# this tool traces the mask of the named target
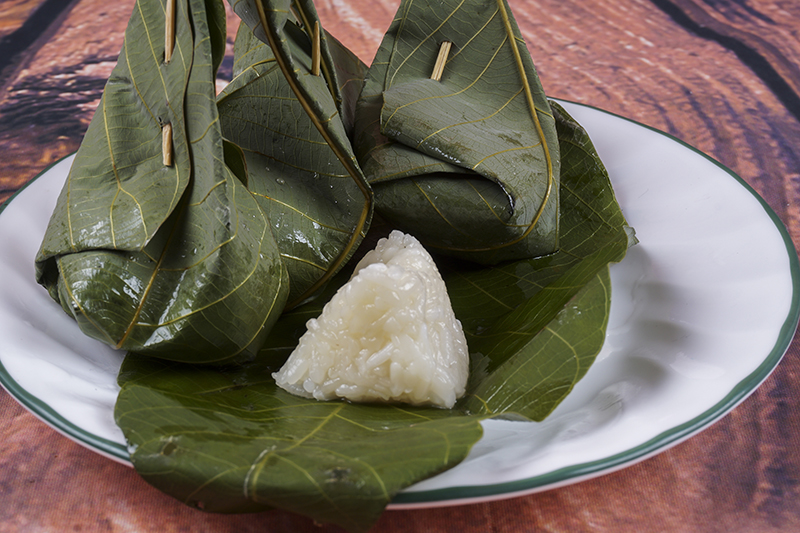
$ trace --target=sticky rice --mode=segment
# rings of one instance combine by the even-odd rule
[[[359,262],[351,278],[326,305],[319,317],[308,321],[307,330],[282,368],[273,375],[280,387],[296,395],[320,400],[345,399],[356,402],[397,402],[450,408],[465,392],[469,363],[467,346],[461,324],[455,317],[444,283],[431,257],[416,238],[394,230]]]

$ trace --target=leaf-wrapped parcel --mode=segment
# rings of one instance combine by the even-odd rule
[[[237,33],[234,50],[234,78],[219,96],[218,104],[223,135],[243,150],[247,166],[248,187],[268,216],[290,278],[290,307],[313,293],[347,261],[365,234],[371,218],[371,192],[357,163],[348,136],[352,126],[355,102],[366,67],[348,50],[322,30],[312,4],[297,3],[293,11],[271,2],[261,7],[274,47],[257,38],[245,21],[250,20],[265,40],[260,17],[243,21]],[[315,27],[319,30],[320,54],[320,76],[313,73],[312,51]],[[235,5],[240,11],[249,5],[242,1]],[[256,5],[250,5],[250,12],[257,12]]]
[[[118,62],[107,83],[100,105],[86,133],[56,206],[36,261],[37,279],[89,335],[117,348],[179,361],[204,363],[254,355],[282,310],[288,294],[288,278],[265,213],[233,170],[244,168],[240,152],[223,141],[215,99],[215,74],[225,52],[225,10],[219,0],[192,0],[177,2],[171,60],[165,61],[165,0],[136,0]],[[170,124],[172,140],[165,143],[162,128]],[[164,149],[173,160],[165,163]]]
[[[520,32],[505,0],[403,0],[368,72],[356,110],[355,144],[359,161],[374,191],[377,212],[397,227],[414,235],[429,249],[486,264],[546,255],[558,247],[560,156],[553,115]],[[432,76],[442,45],[450,47],[439,78]]]

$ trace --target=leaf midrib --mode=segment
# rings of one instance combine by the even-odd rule
[[[347,171],[355,182],[365,198],[364,206],[349,241],[337,258],[332,262],[326,273],[322,276],[306,291],[293,301],[286,304],[285,309],[291,309],[302,302],[326,283],[343,264],[356,244],[363,235],[371,207],[371,194],[365,182],[361,179],[359,171],[355,168],[351,159],[344,154],[323,125],[312,108],[305,93],[299,86],[281,52],[282,48],[278,46],[278,37],[268,23],[264,7],[260,1],[255,1],[261,25],[268,39],[269,44],[275,55],[276,60],[293,92],[310,119],[332,150],[337,158]]]

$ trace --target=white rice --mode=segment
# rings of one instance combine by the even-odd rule
[[[431,257],[414,237],[394,230],[360,261],[352,277],[334,296],[318,318],[307,321],[307,331],[283,367],[272,375],[280,387],[299,396],[324,400],[342,398],[356,402],[400,402],[449,408],[464,394],[469,366],[467,345],[460,322],[455,318],[444,283]]]

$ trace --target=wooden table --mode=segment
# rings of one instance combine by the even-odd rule
[[[794,0],[509,0],[549,96],[591,104],[666,131],[718,159],[753,186],[785,222],[796,244],[800,241],[800,4]],[[781,364],[760,389],[724,419],[679,446],[622,471],[568,487],[502,501],[436,509],[386,512],[374,530],[392,532],[408,531],[513,532],[540,531],[800,531],[800,346],[796,338]],[[114,65],[133,0],[0,0],[0,203],[52,162],[76,150],[100,97],[104,82]],[[41,531],[193,531],[338,531],[282,511],[236,516],[209,515],[186,507],[146,485],[133,471],[72,443],[29,414],[4,391],[0,393],[0,532]],[[317,0],[317,7],[328,30],[369,63],[400,0]],[[229,16],[229,44],[239,21]],[[220,75],[230,75],[231,61],[227,58]]]

